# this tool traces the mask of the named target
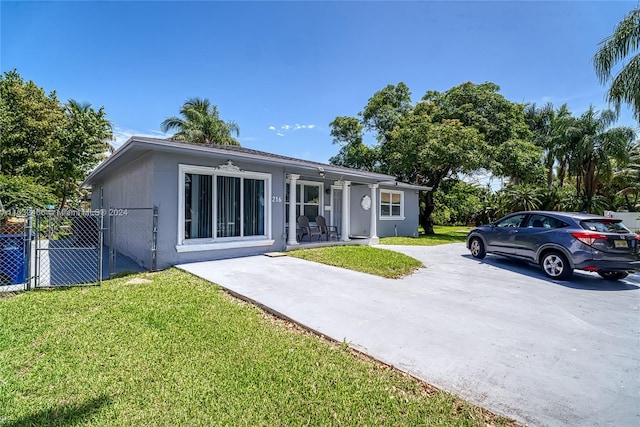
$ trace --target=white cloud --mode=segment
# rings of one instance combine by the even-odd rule
[[[285,135],[284,134],[280,132],[277,132],[276,135],[281,136],[281,137]]]
[[[280,130],[281,134],[283,132],[295,131],[303,129],[312,129],[316,127],[316,125],[314,124],[308,124],[308,125],[296,123],[294,124],[287,124],[281,125]],[[268,129],[272,130],[275,130],[275,127],[272,126]]]
[[[275,126],[269,126],[269,128],[267,129],[274,131],[276,130]]]
[[[159,131],[154,130],[150,131],[141,131],[129,129],[124,129],[114,125],[113,131],[113,135],[115,139],[113,143],[114,147],[118,148],[124,144],[127,140],[133,136],[137,136],[163,139],[168,138],[166,134]]]

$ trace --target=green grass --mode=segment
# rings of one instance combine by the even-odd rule
[[[434,226],[435,235],[427,235],[421,234],[417,237],[390,237],[380,238],[380,244],[395,245],[433,246],[443,244],[465,242],[467,234],[471,229],[470,227],[460,226]]]
[[[417,269],[423,266],[421,262],[409,256],[396,252],[383,249],[366,246],[335,246],[331,247],[296,250],[287,253],[288,255],[307,260],[349,269],[388,278],[399,278],[410,274]]]
[[[126,284],[133,276],[104,282],[104,286],[48,291],[36,291],[0,298],[0,424],[6,426],[56,425],[95,426],[245,425],[250,426],[303,425],[463,425],[509,424],[508,420],[496,417],[451,395],[438,391],[386,367],[271,317],[253,306],[233,299],[216,286],[173,268],[165,272],[135,276],[150,279],[152,283]]]

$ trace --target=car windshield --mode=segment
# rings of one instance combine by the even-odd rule
[[[602,219],[604,220],[587,220],[581,221],[581,226],[585,229],[592,231],[614,233],[632,233],[628,228],[627,229],[621,221]]]

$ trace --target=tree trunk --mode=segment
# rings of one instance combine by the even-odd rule
[[[547,188],[550,192],[553,188],[553,164],[549,165],[548,163],[547,166]]]
[[[425,209],[420,218],[420,224],[423,228],[426,235],[434,235],[433,222],[431,216],[435,208],[433,197],[433,190],[431,191],[422,191],[420,196],[423,201],[425,205]]]

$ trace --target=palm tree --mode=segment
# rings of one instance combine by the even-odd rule
[[[608,182],[613,175],[612,158],[621,164],[627,164],[631,143],[635,137],[635,131],[629,127],[609,128],[616,120],[616,115],[612,110],[596,111],[592,105],[588,110],[580,116],[573,131],[573,136],[574,145],[569,156],[569,170],[576,178],[576,193],[584,198],[585,206],[592,206],[592,200],[598,189],[599,182]]]
[[[631,211],[640,207],[637,205],[640,194],[640,141],[636,141],[634,145],[629,151],[629,161],[627,165],[614,174],[614,178],[619,185],[620,189],[617,194],[624,197],[627,209]],[[629,198],[633,196],[633,200]]]
[[[541,190],[535,187],[526,185],[514,185],[506,188],[505,193],[506,198],[505,202],[505,206],[509,211],[530,210],[536,210],[540,208],[541,204]]]
[[[553,173],[554,165],[559,164],[559,175],[563,175],[566,168],[566,156],[570,141],[570,130],[575,121],[573,116],[566,103],[555,110],[552,103],[548,103],[544,106],[537,109],[535,103],[525,105],[525,119],[534,136],[534,143],[544,149],[544,163],[547,173],[547,189],[551,191],[553,184]]]
[[[599,43],[600,47],[593,60],[596,73],[602,84],[611,83],[606,100],[614,105],[616,112],[619,112],[622,101],[629,104],[633,110],[636,120],[640,121],[640,54],[636,53],[624,63],[624,59],[640,48],[640,8],[636,8],[628,13],[616,27],[613,34]],[[613,78],[612,69],[620,62],[622,66],[620,72]]]
[[[196,97],[189,99],[185,102],[180,110],[180,117],[174,116],[165,119],[161,124],[161,131],[166,132],[172,129],[179,130],[169,139],[204,144],[235,145],[239,147],[240,143],[232,135],[239,136],[239,125],[234,121],[224,121],[220,119],[218,109],[216,105],[212,105],[209,100]]]

